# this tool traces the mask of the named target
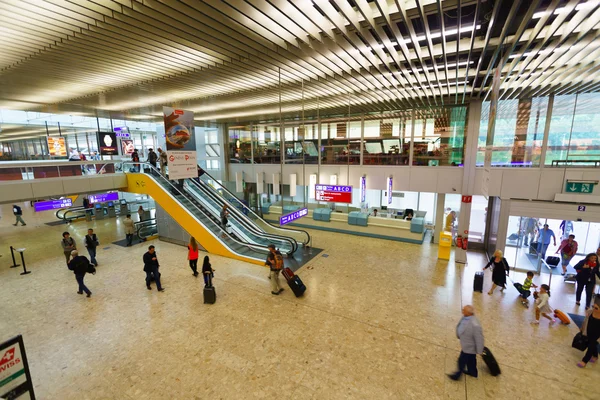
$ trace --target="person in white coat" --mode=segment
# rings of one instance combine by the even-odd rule
[[[537,298],[535,302],[535,319],[532,324],[539,325],[540,315],[549,320],[550,320],[550,325],[552,325],[557,321],[549,315],[553,312],[549,304],[550,291],[550,287],[543,283],[540,287],[540,291]]]
[[[463,372],[473,377],[478,377],[477,364],[477,354],[483,353],[484,349],[484,339],[481,326],[479,321],[474,314],[474,308],[470,305],[465,305],[462,310],[463,317],[457,326],[456,331],[457,337],[460,341],[461,347],[461,352],[458,361],[458,371],[447,375],[453,380],[459,380]]]

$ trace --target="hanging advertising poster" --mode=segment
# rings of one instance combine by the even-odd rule
[[[115,132],[98,132],[98,136],[99,144],[100,154],[104,156],[107,155],[118,155],[118,144],[116,138]]]
[[[134,144],[133,140],[126,139],[122,139],[121,141],[122,155],[125,156],[130,156],[134,151]]]
[[[169,179],[180,179],[193,178],[198,176],[197,167],[196,140],[194,136],[194,114],[192,111],[176,109],[168,107],[163,107],[165,134],[168,162],[168,171]]]
[[[50,156],[59,156],[66,157],[67,153],[65,141],[65,137],[47,137],[48,148]]]

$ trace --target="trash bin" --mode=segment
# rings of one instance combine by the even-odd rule
[[[442,231],[440,234],[440,237],[438,249],[438,259],[446,260],[450,260],[450,254],[452,243],[452,236],[451,232]]]

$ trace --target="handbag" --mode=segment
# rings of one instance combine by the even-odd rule
[[[582,332],[578,332],[573,339],[572,346],[572,347],[577,349],[581,351],[585,351],[588,347],[588,341],[587,337],[582,334]]]
[[[95,274],[96,273],[96,269],[94,265],[90,263],[87,268],[87,273]]]

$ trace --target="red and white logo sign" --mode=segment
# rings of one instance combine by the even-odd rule
[[[178,109],[174,110],[174,114],[177,115],[184,115],[184,112],[186,111],[182,110],[176,110]]]
[[[471,203],[472,201],[472,196],[463,195],[462,198],[462,202],[465,203]]]
[[[2,358],[0,360],[0,367],[5,364],[13,360],[15,355],[15,349],[14,347],[6,351]]]
[[[185,156],[185,160],[188,161],[190,159],[189,155],[186,154]]]
[[[176,158],[172,155],[169,157],[169,161],[173,162],[175,159]]]

